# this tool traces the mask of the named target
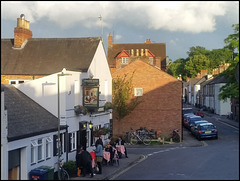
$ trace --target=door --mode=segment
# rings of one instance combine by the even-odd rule
[[[76,145],[79,147],[81,144],[83,146],[84,150],[86,150],[87,138],[87,133],[86,126],[83,126],[87,123],[84,123],[80,122],[79,125],[79,131],[80,129],[78,137],[79,141],[78,140],[79,145]]]

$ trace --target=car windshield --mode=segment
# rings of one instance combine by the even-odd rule
[[[195,121],[193,122],[198,121],[203,119],[200,117],[194,117],[189,119],[191,119],[191,121]]]
[[[202,127],[201,125],[201,130],[208,130],[215,129],[214,125],[203,125]]]

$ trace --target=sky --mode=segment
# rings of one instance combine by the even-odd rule
[[[239,24],[239,1],[1,1],[1,39],[5,39],[14,38],[14,29],[17,25],[17,19],[21,14],[25,14],[25,19],[30,22],[30,29],[33,34],[33,38],[71,38],[94,37],[102,37],[105,50],[107,55],[108,41],[109,32],[113,35],[113,43],[144,43],[146,39],[150,39],[152,43],[166,43],[166,54],[173,62],[179,58],[188,58],[188,53],[191,47],[201,46],[208,50],[224,48],[224,40],[229,35],[234,33],[233,24]]]

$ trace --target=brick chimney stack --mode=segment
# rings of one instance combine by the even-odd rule
[[[151,40],[149,39],[145,39],[147,40],[143,43],[147,44],[151,44]]]
[[[113,38],[111,32],[108,37],[108,47],[111,47],[112,46]]]
[[[20,48],[26,39],[31,38],[32,38],[32,32],[29,28],[29,24],[30,22],[25,20],[25,18],[24,14],[21,14],[19,19],[18,17],[17,20],[17,27],[15,27],[14,32],[14,47],[16,48]]]

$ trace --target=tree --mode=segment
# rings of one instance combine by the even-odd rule
[[[209,73],[210,71],[209,67],[210,63],[210,60],[207,58],[208,57],[202,54],[197,54],[192,56],[191,56],[189,61],[186,62],[185,69],[187,73],[188,76],[192,78],[197,76],[198,73],[202,70],[208,70]]]
[[[225,100],[228,98],[232,99],[233,98],[239,98],[239,85],[237,81],[235,76],[236,72],[236,68],[237,64],[239,61],[239,24],[236,24],[231,27],[234,27],[234,34],[230,34],[224,41],[226,45],[225,47],[228,47],[232,52],[236,51],[236,55],[231,62],[231,64],[226,71],[222,72],[222,76],[223,74],[228,80],[228,82],[223,86],[220,89],[219,99],[224,100]],[[234,54],[233,55],[234,57]]]
[[[113,80],[113,99],[114,111],[116,111],[116,117],[119,121],[132,112],[135,108],[141,102],[138,97],[136,98],[131,98],[131,96],[133,92],[132,80],[134,73],[133,71],[133,73],[129,79],[127,79],[127,75],[126,74],[122,77],[117,77],[117,78]]]

